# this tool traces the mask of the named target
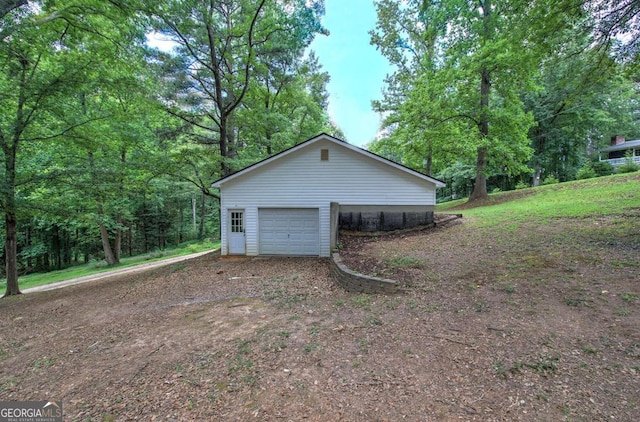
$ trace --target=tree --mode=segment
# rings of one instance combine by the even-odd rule
[[[27,5],[27,0],[2,0],[0,3],[0,20],[6,15],[15,9],[19,8],[19,7]]]
[[[587,156],[603,146],[613,133],[637,134],[637,88],[629,79],[637,70],[639,44],[637,34],[640,27],[640,3],[633,1],[607,2],[596,0],[562,0],[545,5],[543,1],[535,8],[532,19],[540,23],[533,28],[532,39],[539,50],[538,74],[534,78],[535,89],[523,90],[522,97],[528,111],[533,112],[536,123],[529,132],[534,152],[530,165],[535,169],[533,185],[539,185],[543,171],[562,181],[575,178],[579,168],[591,159]]]
[[[19,188],[24,182],[18,168],[21,146],[26,144],[57,139],[88,122],[89,120],[70,122],[65,118],[71,110],[77,110],[76,90],[85,81],[88,71],[94,64],[95,57],[83,45],[92,37],[111,42],[117,34],[130,34],[114,26],[114,18],[122,18],[119,11],[102,2],[76,2],[71,0],[53,5],[47,2],[36,7],[18,6],[3,16],[0,22],[0,31],[3,35],[0,46],[0,66],[4,70],[0,76],[0,143],[4,168],[3,181],[0,204],[5,215],[5,250],[7,285],[5,296],[19,294],[17,267],[17,225],[23,192]],[[7,27],[11,29],[11,36],[4,36]]]
[[[593,0],[586,0],[584,7],[591,12],[592,22],[598,43],[606,47],[613,47],[614,52],[623,60],[634,62],[637,66],[640,62],[640,40],[637,35],[640,31],[640,3],[635,0],[620,0],[612,2]]]
[[[18,8],[10,14],[4,16],[1,24],[3,29],[8,25],[12,26],[13,35],[2,39],[0,47],[0,59],[3,70],[0,80],[0,111],[2,115],[0,122],[0,145],[3,153],[4,169],[1,205],[5,215],[5,251],[7,282],[6,296],[20,294],[17,279],[17,252],[18,184],[17,163],[19,147],[22,142],[42,137],[39,126],[45,126],[55,119],[47,108],[59,94],[70,87],[79,73],[64,65],[70,64],[72,52],[62,49],[55,50],[56,43],[63,38],[62,33],[54,30],[43,34],[35,28],[32,19],[34,12],[25,8]],[[49,130],[50,137],[56,135],[55,131]]]
[[[444,148],[443,139],[464,158],[473,150],[475,155],[476,180],[470,200],[481,199],[487,195],[486,180],[488,174],[498,169],[513,174],[521,173],[531,153],[526,134],[533,122],[531,116],[524,111],[517,93],[529,83],[534,56],[526,46],[525,32],[517,30],[523,24],[522,20],[530,8],[529,2],[514,0],[494,4],[491,0],[473,1],[452,0],[444,1],[417,1],[399,2],[385,0],[379,3],[378,29],[371,39],[391,61],[401,65],[393,80],[400,86],[393,88],[403,96],[397,117],[397,127],[408,129],[409,136],[419,140],[430,139],[432,145],[427,145],[426,154]],[[384,23],[388,11],[401,16],[400,25],[393,28]],[[428,134],[424,137],[414,135],[421,132]],[[382,104],[381,111],[389,104]]]
[[[154,9],[147,11],[155,17],[157,29],[172,38],[178,44],[177,57],[165,57],[165,63],[171,62],[172,79],[176,82],[172,96],[166,98],[169,111],[192,127],[191,137],[201,145],[217,147],[216,154],[208,153],[208,160],[217,160],[221,169],[215,174],[209,174],[206,181],[198,186],[209,195],[209,185],[215,175],[226,175],[233,171],[231,160],[237,156],[237,133],[236,112],[241,107],[255,77],[257,62],[268,63],[275,61],[273,57],[286,47],[298,52],[311,42],[315,33],[321,30],[318,19],[323,10],[321,1],[312,2],[310,6],[303,0],[292,0],[276,3],[246,0],[225,0],[217,2],[181,1],[168,1]],[[275,45],[273,39],[278,39],[283,45]]]
[[[524,93],[523,98],[527,108],[534,114],[537,125],[530,130],[531,143],[534,150],[531,165],[535,170],[534,177],[534,186],[539,185],[543,173],[553,175],[561,181],[571,180],[575,178],[577,170],[589,159],[587,156],[596,152],[598,148],[605,146],[612,134],[621,133],[631,136],[638,135],[638,124],[632,119],[637,108],[637,88],[622,75],[617,65],[611,63],[605,68],[596,62],[593,55],[581,54],[581,55],[553,57],[546,61],[540,73],[538,90]]]
[[[411,167],[422,170],[429,175],[440,170],[439,164],[449,161],[448,156],[456,142],[455,122],[445,117],[440,103],[449,93],[444,85],[439,83],[437,75],[442,66],[442,61],[438,54],[438,38],[441,34],[434,17],[422,12],[422,3],[414,2],[403,5],[396,1],[385,0],[377,3],[378,20],[376,30],[370,32],[371,40],[398,70],[386,78],[387,88],[383,93],[385,99],[373,102],[373,108],[385,117],[383,125],[389,135],[369,145],[372,150],[387,156],[393,151],[395,157],[390,157]],[[458,142],[456,154],[465,154]]]
[[[332,132],[332,128],[327,118],[328,95],[325,88],[329,78],[327,72],[322,72],[316,56],[311,52],[308,57],[303,58],[304,51],[300,49],[297,53],[283,45],[281,53],[258,65],[255,78],[237,117],[238,137],[245,145],[238,149],[238,158],[242,167],[290,147],[321,132]]]

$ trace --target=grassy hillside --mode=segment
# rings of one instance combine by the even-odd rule
[[[574,181],[514,191],[491,194],[487,200],[472,204],[466,203],[466,199],[444,203],[436,206],[436,212],[461,212],[466,216],[477,217],[489,224],[501,224],[504,220],[515,221],[534,221],[545,222],[552,218],[565,217],[582,217],[623,214],[633,210],[640,210],[640,172],[630,174],[616,175],[578,181]]]

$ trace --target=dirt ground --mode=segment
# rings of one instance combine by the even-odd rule
[[[0,300],[0,400],[62,400],[66,421],[189,421],[228,420],[397,421],[466,420],[470,421],[593,420],[637,421],[640,414],[640,229],[611,238],[607,220],[563,220],[551,225],[526,224],[492,237],[489,227],[467,231],[468,219],[427,231],[379,238],[341,237],[343,259],[354,269],[400,280],[404,292],[393,296],[348,294],[330,281],[327,261],[321,258],[251,258],[223,259],[213,254],[153,271]]]

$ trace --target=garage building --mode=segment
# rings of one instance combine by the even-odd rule
[[[211,186],[220,189],[221,205],[221,255],[246,255],[329,256],[334,246],[340,215],[347,216],[351,225],[355,218],[366,223],[371,216],[394,216],[406,222],[407,216],[432,215],[436,200],[436,189],[445,186],[443,182],[420,173],[326,134],[322,134],[217,181]]]

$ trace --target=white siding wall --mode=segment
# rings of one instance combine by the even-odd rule
[[[221,199],[222,255],[227,253],[226,229],[229,208],[245,210],[247,255],[258,255],[258,208],[275,207],[280,208],[319,208],[320,222],[320,244],[321,256],[328,256],[330,252],[330,202],[337,202],[343,205],[435,205],[435,185],[403,171],[377,161],[330,141],[320,140],[221,185]],[[329,161],[320,161],[320,149],[329,149]]]
[[[227,236],[228,228],[228,209],[224,205],[225,201],[221,198],[220,211],[220,219],[221,241],[221,255],[228,255],[228,246],[227,242],[228,242]],[[246,230],[246,219],[245,221],[245,232]]]

